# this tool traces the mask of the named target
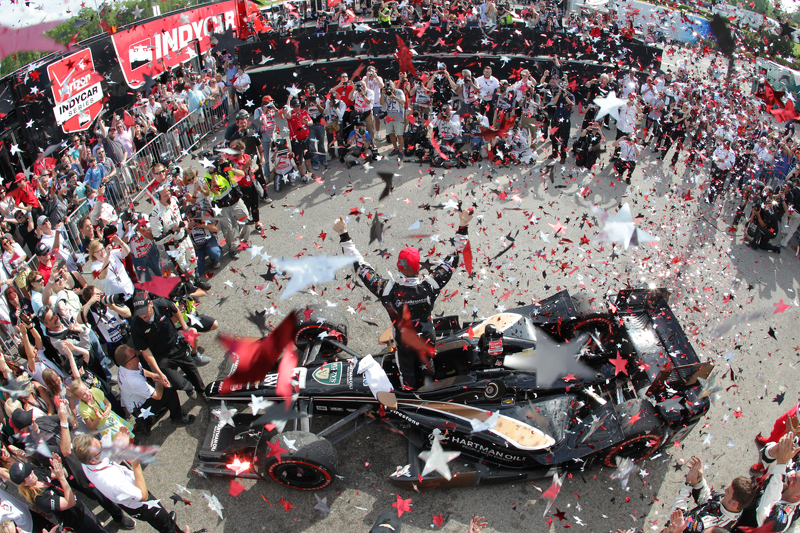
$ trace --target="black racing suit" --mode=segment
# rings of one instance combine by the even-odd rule
[[[396,346],[395,355],[401,382],[406,387],[416,389],[421,385],[423,378],[423,366],[417,353],[413,350],[405,347],[400,337],[399,325],[403,314],[404,307],[408,306],[412,324],[420,336],[432,344],[435,340],[431,313],[436,300],[459,264],[460,252],[467,243],[467,226],[458,228],[453,251],[433,270],[430,276],[404,278],[400,281],[388,280],[380,277],[370,265],[364,261],[347,232],[340,234],[340,241],[344,253],[355,257],[355,268],[357,276],[380,301],[389,313],[393,323]]]

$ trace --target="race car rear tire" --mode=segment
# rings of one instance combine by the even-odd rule
[[[337,462],[336,450],[330,442],[325,439],[311,433],[300,431],[291,431],[276,435],[270,440],[273,444],[279,440],[281,447],[287,447],[286,441],[292,441],[296,451],[289,450],[285,453],[281,453],[280,460],[275,457],[270,458],[272,462],[266,462],[262,476],[270,478],[277,483],[293,489],[306,491],[323,489],[331,484],[335,477],[335,470]]]
[[[646,433],[633,436],[611,448],[604,459],[604,464],[609,467],[614,468],[618,467],[617,458],[627,458],[632,460],[637,463],[649,457],[658,450],[659,450],[664,440],[664,435],[660,433]]]
[[[346,317],[336,310],[317,304],[307,305],[307,309],[300,309],[297,315],[297,326],[298,330],[295,339],[298,352],[302,353],[306,345],[318,337],[322,332],[328,332],[332,339],[346,345],[348,340],[348,323]],[[326,344],[320,354],[330,356],[340,351],[336,348]],[[307,311],[311,311],[310,315]]]

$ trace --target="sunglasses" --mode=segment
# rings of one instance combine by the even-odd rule
[[[167,170],[163,169],[159,171],[155,171],[154,174],[156,174],[156,175],[165,173],[166,171]]]

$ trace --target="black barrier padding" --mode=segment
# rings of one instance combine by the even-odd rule
[[[603,32],[597,37],[586,39],[582,36],[539,31],[519,25],[497,29],[487,34],[479,28],[465,28],[444,32],[432,27],[420,33],[408,28],[377,29],[366,33],[353,31],[292,36],[278,36],[274,34],[263,34],[260,41],[245,44],[236,49],[239,63],[247,68],[259,67],[264,58],[275,58],[266,64],[295,63],[306,61],[324,61],[362,56],[376,57],[394,54],[397,48],[397,35],[420,55],[457,53],[466,55],[484,53],[495,55],[520,55],[533,57],[558,55],[562,60],[596,61],[631,66],[639,70],[660,69],[662,49],[634,40],[629,40]]]

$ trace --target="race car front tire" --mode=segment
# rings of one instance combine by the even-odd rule
[[[348,321],[342,313],[318,304],[313,304],[299,310],[297,317],[297,331],[295,342],[300,353],[305,349],[306,344],[312,342],[325,332],[334,340],[346,345],[348,341]],[[333,355],[340,351],[329,345],[323,349],[322,355]]]
[[[331,484],[334,480],[337,461],[336,451],[332,444],[325,439],[311,433],[299,431],[291,431],[275,435],[271,440],[273,444],[277,443],[286,448],[290,442],[296,450],[288,450],[280,455],[280,459],[276,456],[270,457],[265,462],[264,470],[261,475],[289,488],[306,491],[323,489]]]

